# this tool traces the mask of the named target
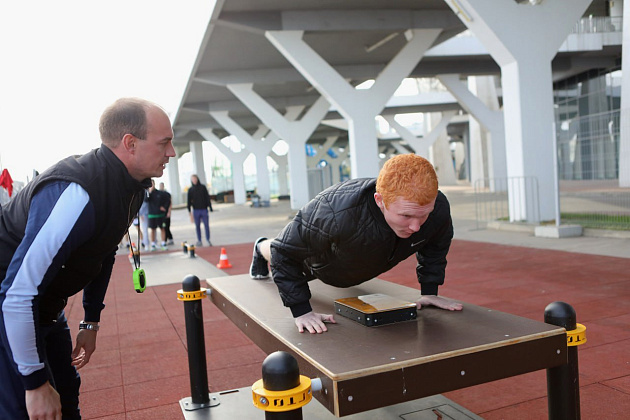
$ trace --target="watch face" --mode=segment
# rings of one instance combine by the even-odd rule
[[[79,328],[80,329],[84,329],[97,331],[99,330],[99,326],[97,325],[85,323],[80,323]]]

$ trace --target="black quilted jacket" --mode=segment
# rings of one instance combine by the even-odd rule
[[[449,203],[445,196],[439,191],[434,210],[418,232],[405,239],[399,238],[387,224],[374,199],[376,180],[366,178],[351,180],[337,184],[323,191],[296,214],[294,218],[273,241],[271,245],[272,262],[271,267],[273,278],[279,289],[284,305],[291,308],[294,318],[311,311],[308,281],[316,278],[328,284],[339,287],[350,287],[371,279],[389,270],[416,252],[418,263],[416,271],[423,295],[437,295],[438,286],[444,283],[446,259],[453,235],[453,230]]]

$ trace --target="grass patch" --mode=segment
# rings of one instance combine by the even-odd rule
[[[589,228],[615,230],[630,230],[630,215],[609,215],[598,213],[561,213],[561,220],[563,224],[578,224],[585,228]]]

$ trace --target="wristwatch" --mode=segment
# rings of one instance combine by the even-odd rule
[[[83,330],[83,329],[95,331],[98,331],[100,327],[99,327],[98,323],[88,323],[84,321],[81,321],[79,324],[79,330]]]

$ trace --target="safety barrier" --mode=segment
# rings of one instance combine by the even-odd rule
[[[577,346],[586,343],[586,326],[576,323],[576,312],[572,306],[564,302],[553,302],[545,307],[544,322],[567,329],[567,363],[558,367],[547,369],[548,414],[549,420],[558,420],[562,419],[573,420],[580,420],[579,373]]]
[[[514,222],[540,221],[540,211],[538,187],[538,181],[536,177],[526,176],[522,177],[488,178],[479,179],[474,182],[476,225],[477,229],[485,228],[488,223],[497,221]]]
[[[256,381],[252,387],[253,405],[265,412],[265,420],[302,420],[302,408],[312,400],[312,391],[321,390],[321,382],[318,378],[312,381],[308,377],[299,374],[299,367],[295,358],[287,352],[278,351],[267,356],[262,365],[262,379]]]
[[[195,246],[191,244],[189,244],[185,241],[183,242],[182,243],[182,249],[184,254],[187,254],[191,257],[189,258],[194,258],[196,257],[195,252]]]
[[[188,355],[191,396],[180,401],[182,408],[187,411],[191,411],[215,406],[220,403],[217,397],[209,394],[205,345],[203,323],[202,300],[208,295],[208,291],[200,286],[200,281],[198,277],[193,275],[189,275],[184,278],[181,289],[177,291],[177,299],[184,302],[184,306]]]

